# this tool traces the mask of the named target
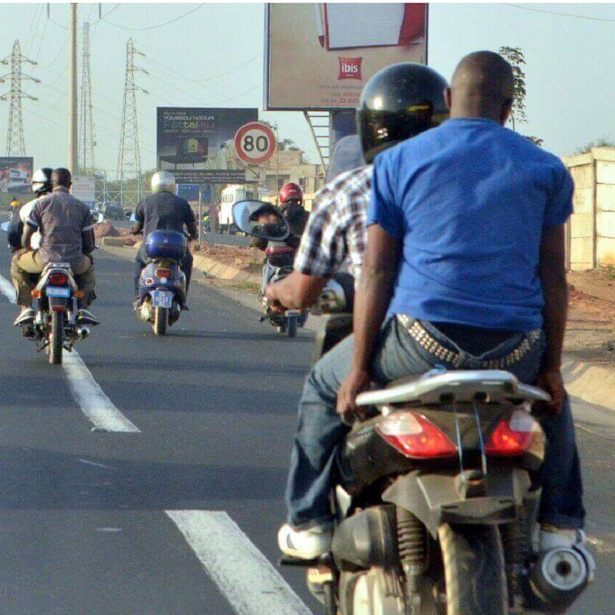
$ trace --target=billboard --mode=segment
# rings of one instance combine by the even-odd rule
[[[0,157],[0,194],[16,195],[31,194],[31,189],[30,181],[33,171],[33,157]]]
[[[212,183],[242,183],[246,181],[246,169],[248,165],[240,160],[235,151],[234,139],[237,131],[245,124],[258,119],[258,110],[254,108],[181,108],[157,107],[157,149],[158,169],[171,171],[174,175],[177,183],[191,184]]]
[[[91,207],[95,207],[96,201],[95,178],[88,176],[76,176],[78,177],[73,177],[71,189],[71,194],[76,198]]]
[[[305,3],[271,3],[267,5],[265,110],[331,110],[356,108],[364,84],[381,68],[398,62],[407,61],[425,64],[427,60],[427,4],[421,3],[376,4],[342,3],[309,4]]]

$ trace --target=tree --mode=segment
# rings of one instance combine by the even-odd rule
[[[575,155],[583,154],[589,152],[592,148],[597,147],[615,147],[615,141],[608,136],[590,142],[583,146],[576,149],[574,152]]]
[[[514,80],[514,102],[511,115],[512,127],[516,132],[516,123],[523,124],[528,123],[526,108],[526,96],[527,92],[526,85],[526,75],[523,68],[526,64],[523,52],[520,47],[513,47],[503,46],[499,48],[499,54],[505,58],[512,67]],[[525,137],[537,146],[542,146],[543,139],[533,136],[527,136]]]

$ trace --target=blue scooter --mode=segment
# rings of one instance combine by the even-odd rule
[[[187,250],[187,241],[185,235],[176,231],[156,230],[148,235],[144,247],[147,263],[141,274],[139,282],[139,301],[135,307],[138,317],[142,320],[151,324],[155,335],[166,335],[167,327],[173,325],[177,321],[186,301],[186,277],[179,266]]]

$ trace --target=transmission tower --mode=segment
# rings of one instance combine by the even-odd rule
[[[40,84],[40,80],[22,73],[22,63],[38,64],[21,54],[19,41],[15,40],[11,55],[1,61],[2,65],[10,65],[10,72],[0,77],[3,83],[8,77],[10,81],[10,91],[0,97],[2,101],[10,100],[10,106],[6,148],[6,156],[25,156],[26,152],[22,112],[22,99],[39,100],[24,92],[22,88],[22,80],[27,80]]]
[[[93,171],[95,167],[94,149],[96,144],[95,141],[95,131],[91,87],[90,60],[90,42],[89,29],[90,23],[83,23],[82,46],[82,67],[80,95],[80,108],[78,116],[81,122],[79,133],[80,137],[79,142],[79,167],[84,174],[88,170]]]
[[[120,143],[117,170],[117,178],[120,182],[121,198],[124,204],[136,206],[141,196],[141,162],[139,145],[138,130],[137,100],[136,93],[140,91],[149,93],[135,83],[135,72],[141,72],[148,74],[144,69],[135,66],[134,60],[136,55],[145,56],[136,49],[133,39],[129,39],[127,45],[125,84],[122,115]],[[132,177],[136,178],[136,190],[126,190],[126,181]]]

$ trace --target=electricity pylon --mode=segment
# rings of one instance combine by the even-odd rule
[[[81,124],[79,131],[79,167],[82,173],[88,171],[92,172],[95,168],[95,162],[94,149],[96,144],[95,139],[95,127],[93,113],[92,91],[91,84],[90,61],[90,46],[89,23],[83,23],[82,46],[82,59],[81,64],[82,68],[80,94],[80,108],[78,116]]]
[[[25,156],[26,151],[22,111],[22,99],[39,100],[24,92],[22,88],[22,81],[27,80],[37,83],[41,81],[35,78],[22,73],[22,63],[37,64],[21,53],[19,41],[15,40],[11,55],[2,60],[1,64],[10,66],[10,72],[0,77],[1,83],[10,78],[10,91],[0,97],[2,101],[10,100],[10,105],[6,147],[6,156]]]

